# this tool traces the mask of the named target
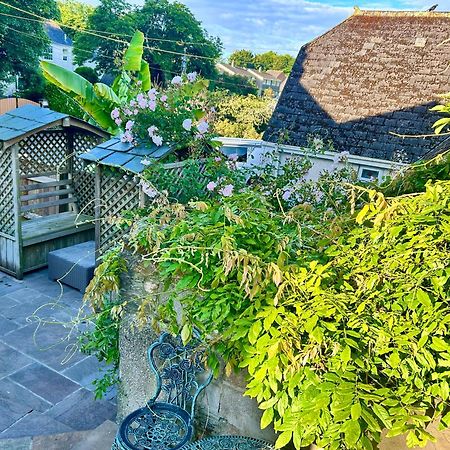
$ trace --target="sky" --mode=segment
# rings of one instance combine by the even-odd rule
[[[224,45],[224,56],[229,55],[232,51],[245,48],[257,53],[272,50],[281,53],[288,53],[295,56],[302,45],[325,32],[352,14],[354,3],[350,0],[325,0],[321,1],[305,0],[178,0],[187,5],[211,35],[220,37]],[[450,0],[363,0],[356,4],[362,9],[407,10],[425,10],[433,5],[433,1],[440,2],[437,11],[450,11]],[[143,0],[131,0],[132,3],[140,4]],[[95,4],[96,0],[84,0]]]

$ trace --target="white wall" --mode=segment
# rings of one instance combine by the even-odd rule
[[[306,155],[309,151],[299,147],[269,143],[260,140],[256,140],[235,138],[220,138],[224,146],[237,147],[247,147],[247,165],[261,166],[264,162],[264,155],[271,152],[279,156],[280,164],[284,164],[288,159],[295,158],[301,158]],[[363,157],[355,155],[348,155],[347,161],[355,170],[360,177],[364,168],[378,171],[380,181],[394,169],[406,166],[405,164],[372,158]],[[337,167],[342,167],[343,163],[335,163],[337,154],[338,153],[326,151],[322,154],[318,154],[310,156],[313,166],[307,175],[307,179],[317,179],[323,170],[331,170]]]
[[[52,62],[62,67],[73,71],[75,67],[73,61],[73,47],[71,46],[63,45],[52,43],[53,54],[52,55]],[[67,53],[67,59],[66,61],[63,59],[64,53],[65,49]]]

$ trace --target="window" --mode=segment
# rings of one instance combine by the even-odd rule
[[[367,181],[367,182],[380,180],[380,171],[375,169],[365,167],[361,167],[360,169],[359,178],[362,181]]]
[[[68,59],[68,49],[63,49],[63,58],[61,58],[65,61],[69,60]]]
[[[53,50],[52,46],[48,46],[46,50],[45,50],[43,55],[43,59],[52,61],[51,60],[53,59]]]

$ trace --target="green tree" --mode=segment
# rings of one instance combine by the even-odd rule
[[[87,28],[91,30],[95,30],[94,34],[88,33],[78,33],[75,38],[74,47],[75,62],[80,66],[90,59],[97,64],[97,69],[101,72],[110,72],[117,73],[117,63],[126,47],[129,40],[129,36],[132,36],[136,27],[132,22],[131,7],[125,0],[101,0],[100,4],[89,17],[87,21]]]
[[[244,138],[257,139],[261,137],[266,128],[273,111],[276,102],[271,98],[267,96],[259,97],[252,95],[243,96],[239,95],[229,95],[222,93],[216,97],[216,117],[213,126],[214,132],[222,136]]]
[[[196,57],[186,57],[187,71],[196,71],[206,78],[210,78],[215,75],[215,60],[219,58],[222,50],[222,44],[220,40],[209,35],[192,13],[186,6],[178,2],[171,2],[167,0],[146,0],[145,5],[134,13],[136,27],[143,32],[147,39],[147,45],[155,50],[145,49],[144,56],[151,66],[155,65],[160,68],[171,78],[173,75],[181,72],[184,57],[180,53],[186,53]]]
[[[33,19],[32,13],[51,19],[59,18],[59,12],[55,0],[28,0],[24,2],[20,0],[9,0],[8,3],[13,6],[29,11],[30,15],[20,12],[6,6],[0,5],[0,13],[21,16],[22,19],[0,15],[0,81],[7,82],[13,80],[15,76],[19,76],[21,80],[21,84],[27,91],[30,87],[28,80],[33,77],[38,73],[39,63],[39,58],[43,55],[49,44],[49,41],[41,23],[30,20],[23,19]]]
[[[235,51],[230,55],[228,59],[230,63],[236,66],[246,68],[255,68],[255,56],[252,52],[248,50],[243,49]]]
[[[295,58],[288,54],[279,54],[273,51],[269,51],[267,52],[255,55],[254,61],[255,67],[264,71],[271,70],[277,70],[282,71],[289,74],[295,61]]]
[[[61,23],[66,27],[63,27],[65,32],[73,39],[76,37],[76,29],[83,29],[87,27],[89,17],[94,11],[94,7],[85,3],[74,0],[58,0],[57,4],[60,11],[61,19]]]
[[[75,69],[74,72],[77,73],[87,80],[91,83],[95,84],[95,83],[99,82],[99,77],[97,73],[93,68],[84,66],[80,66]]]

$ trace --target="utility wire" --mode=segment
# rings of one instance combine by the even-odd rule
[[[102,35],[97,32],[91,31],[87,29],[79,29],[75,27],[65,25],[53,20],[56,23],[61,26],[64,26],[68,28],[73,29],[79,32],[87,34],[107,40],[125,45],[130,44],[126,41],[115,38]],[[8,4],[0,0],[0,5],[2,5],[33,16],[40,20],[43,23],[50,21],[46,18],[33,13],[14,6]],[[184,53],[156,48],[151,46],[144,46],[146,49],[158,52],[171,54],[179,56],[185,56]],[[190,54],[186,54],[186,56],[193,58],[215,61],[216,58],[209,57],[201,55]],[[23,17],[17,16],[15,17],[24,20],[30,20],[30,17]],[[36,21],[36,18],[31,20]],[[2,15],[5,13],[0,13]]]
[[[18,30],[8,25],[4,25],[10,30],[21,34],[34,40],[39,39],[47,42],[47,38],[40,38],[29,33],[25,32],[21,30]],[[247,85],[229,82],[219,80],[209,79],[205,78],[205,80],[215,83],[225,85],[236,86],[248,88],[249,86]],[[174,71],[164,70],[157,66],[153,66],[149,64],[149,68],[157,70],[162,70],[172,75],[177,75],[180,73]],[[101,57],[112,60],[115,60],[116,58],[106,55],[104,55]],[[16,42],[12,41],[8,41],[8,43],[20,47],[21,45]],[[78,51],[81,51],[91,55],[90,51],[82,49],[78,49]],[[8,35],[5,36],[5,38],[13,38]]]

